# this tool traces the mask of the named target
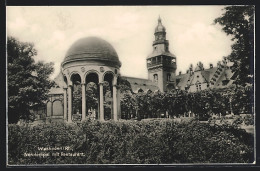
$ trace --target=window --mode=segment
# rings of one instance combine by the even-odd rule
[[[180,79],[176,79],[176,86],[180,81]]]
[[[199,78],[199,75],[197,75],[197,78]]]
[[[171,74],[169,72],[167,75],[167,81],[170,81],[171,79]]]
[[[154,74],[153,77],[154,77],[154,81],[157,82],[158,80],[158,74]]]
[[[201,90],[201,84],[197,84],[196,87],[197,91],[200,90]]]

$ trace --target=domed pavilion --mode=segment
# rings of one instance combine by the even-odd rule
[[[88,111],[86,111],[86,85],[91,82],[96,84],[99,93],[97,98],[98,100],[98,104],[97,115],[96,119],[103,121],[104,119],[104,90],[103,85],[106,80],[109,84],[112,98],[111,113],[111,118],[109,119],[118,120],[120,117],[120,102],[117,97],[119,96],[119,92],[117,89],[117,82],[121,65],[117,53],[111,44],[104,40],[100,38],[94,37],[86,37],[78,40],[72,44],[68,50],[62,63],[61,64],[61,71],[60,75],[56,78],[55,82],[60,82],[60,84],[51,90],[49,94],[52,95],[52,99],[50,101],[49,110],[47,105],[47,117],[49,111],[51,118],[56,118],[61,118],[61,113],[63,113],[63,119],[70,123],[72,122],[73,108],[73,87],[76,83],[81,85],[82,96],[81,103],[82,101],[81,117],[81,121],[85,120]],[[55,100],[61,100],[59,108],[57,103],[55,108],[54,106]],[[60,95],[63,87],[63,99],[61,99],[61,96],[55,96],[55,94]],[[63,111],[56,112],[56,117],[55,116],[55,110],[59,110],[63,106]]]

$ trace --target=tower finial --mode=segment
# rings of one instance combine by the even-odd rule
[[[161,22],[161,19],[159,14],[158,22]]]

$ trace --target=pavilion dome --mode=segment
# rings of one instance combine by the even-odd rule
[[[87,61],[99,63],[103,65],[107,65],[115,67],[121,67],[121,63],[119,60],[117,53],[111,44],[104,40],[100,38],[96,37],[85,37],[87,38],[82,38],[73,43],[68,50],[66,54],[64,59],[63,64],[71,62],[80,61]]]

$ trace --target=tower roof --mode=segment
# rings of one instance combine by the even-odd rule
[[[159,16],[158,20],[158,24],[155,29],[155,33],[158,32],[165,32],[166,30],[164,26],[162,24],[160,16]]]

